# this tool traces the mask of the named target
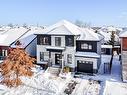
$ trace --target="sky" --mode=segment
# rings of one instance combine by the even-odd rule
[[[74,23],[76,20],[80,20],[86,23],[90,23],[93,26],[102,26],[106,25],[108,26],[112,25],[117,26],[127,26],[127,0],[1,0],[0,3],[0,24],[4,25],[7,24],[11,23],[14,24],[24,24],[24,23],[32,25],[50,25],[55,23],[61,20],[66,20],[70,21]]]

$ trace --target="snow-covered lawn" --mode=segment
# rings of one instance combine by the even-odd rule
[[[123,83],[117,82],[106,81],[105,89],[104,90],[104,94],[102,95],[127,95],[127,83]]]
[[[65,91],[66,90],[71,90],[71,94],[69,95],[127,95],[127,85],[126,83],[122,83],[121,78],[121,66],[117,56],[118,55],[114,56],[113,63],[112,67],[111,74],[105,74],[104,71],[104,63],[109,62],[111,57],[110,55],[102,55],[102,62],[100,70],[99,68],[99,73],[93,76],[85,75],[81,75],[80,74],[81,78],[73,78],[70,73],[63,75],[65,74],[60,74],[59,76],[53,75],[52,74],[48,72],[44,72],[43,70],[39,70],[33,69],[34,73],[35,72],[34,76],[30,77],[31,78],[26,77],[22,77],[23,85],[20,86],[16,88],[7,88],[6,86],[0,85],[0,95],[67,95]],[[72,89],[69,88],[73,87],[72,88]]]
[[[45,73],[42,71],[41,71],[37,73],[32,77],[30,78],[23,77],[21,78],[23,82],[23,85],[20,86],[16,88],[7,88],[6,86],[0,85],[1,89],[0,90],[0,95],[68,95],[65,93],[65,89],[69,86],[67,85],[73,81],[77,82],[76,83],[76,84],[71,93],[71,95],[98,95],[100,90],[100,84],[96,81],[90,80],[90,81],[88,80],[76,78],[68,77],[70,78],[63,78],[46,73]]]

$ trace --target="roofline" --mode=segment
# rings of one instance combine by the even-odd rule
[[[20,39],[21,37],[27,33],[28,33],[28,31],[32,30],[30,29],[28,30],[24,33],[18,38],[9,45],[10,46]]]
[[[65,35],[55,34],[33,34],[36,35],[44,35],[57,36],[79,36],[81,34],[75,35],[69,35],[63,34]]]
[[[87,41],[96,42],[100,42],[102,40],[78,40],[78,39],[75,41]]]
[[[84,56],[79,56],[75,55],[75,57],[81,57],[88,58],[92,58],[99,59],[101,57],[96,57]]]
[[[37,36],[25,47],[23,48],[26,49],[37,37]]]

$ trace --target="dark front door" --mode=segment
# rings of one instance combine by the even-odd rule
[[[55,65],[61,65],[61,56],[62,58],[61,54],[55,54]]]
[[[77,61],[77,71],[80,72],[89,73],[93,73],[93,62],[87,61]]]

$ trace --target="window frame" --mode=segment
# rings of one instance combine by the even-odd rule
[[[61,37],[55,37],[55,46],[61,46]]]
[[[81,43],[81,49],[89,49],[89,45],[86,43]]]
[[[46,61],[48,61],[49,58],[46,57],[49,57],[49,52],[40,52],[40,60],[41,62]],[[42,55],[44,56],[41,56]]]
[[[49,45],[49,37],[43,36],[45,37],[40,37],[39,41],[40,39],[40,45]]]
[[[68,64],[72,64],[72,54],[67,54],[67,62]]]
[[[86,50],[92,50],[93,48],[92,44],[85,43],[81,43],[81,49]]]
[[[40,52],[40,61],[43,62],[44,60],[44,52]],[[43,56],[42,57],[42,55],[43,55]]]
[[[74,46],[74,36],[65,36],[66,47],[67,46],[71,46],[69,47]]]

